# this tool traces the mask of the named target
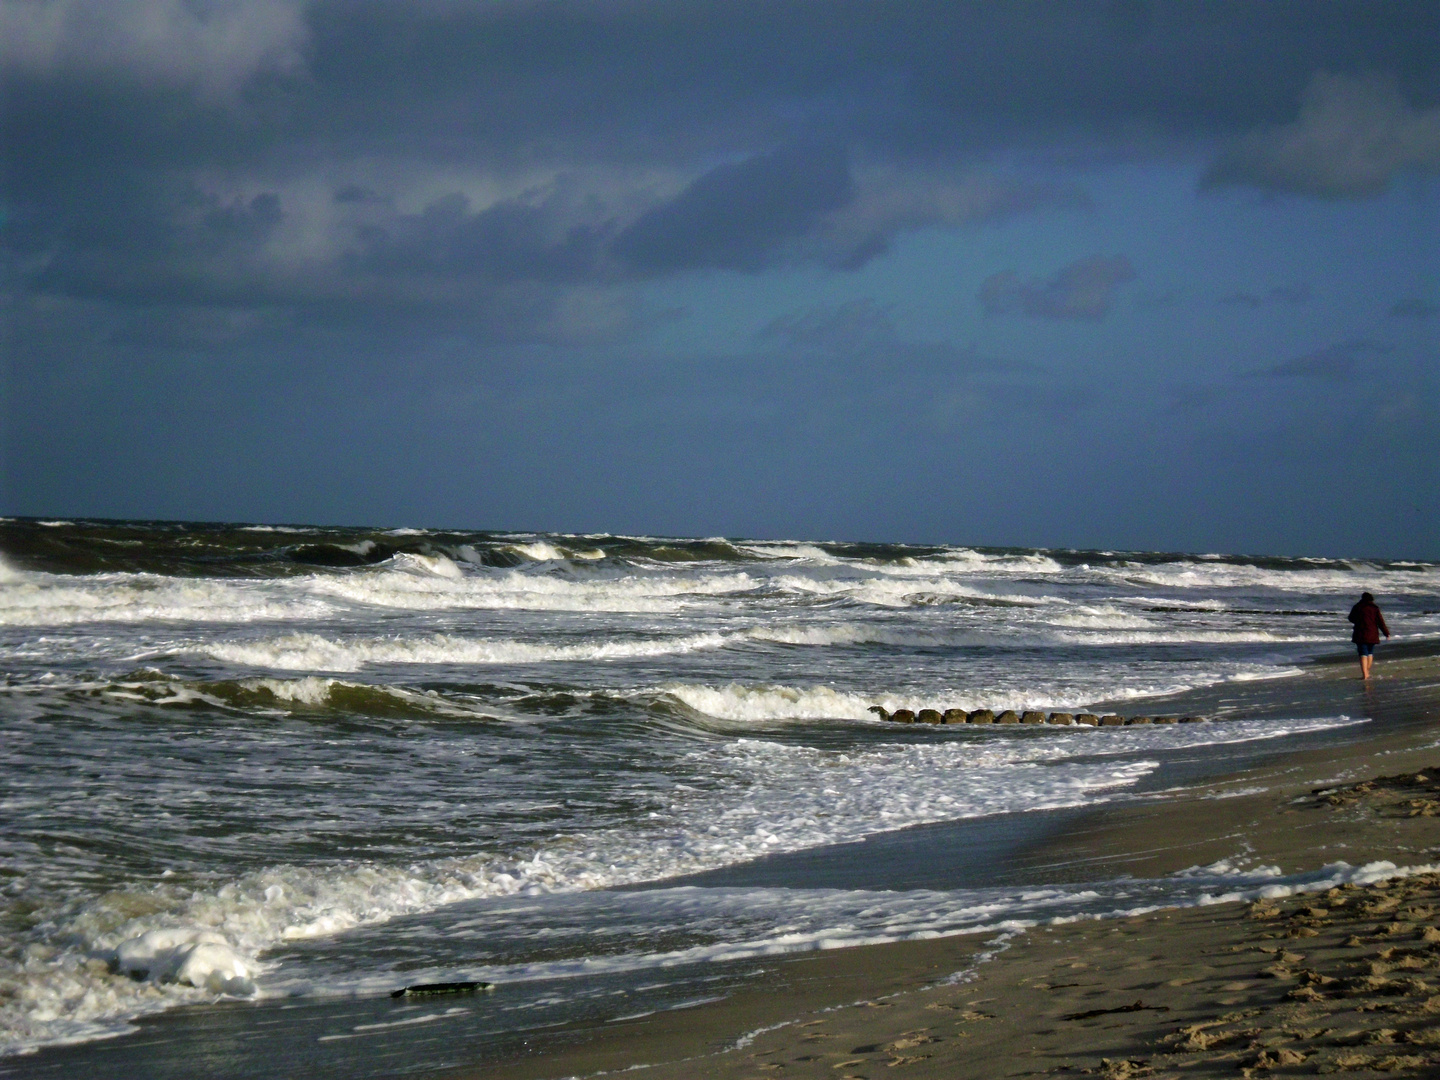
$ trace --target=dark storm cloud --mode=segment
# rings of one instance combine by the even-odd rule
[[[611,251],[641,271],[659,272],[706,267],[753,271],[761,268],[777,245],[810,232],[825,213],[839,209],[854,198],[848,161],[841,147],[832,146],[819,148],[789,148],[718,167],[701,176],[672,201],[641,216],[617,237]]]
[[[8,94],[0,128],[11,281],[32,292],[143,303],[295,308],[332,318],[462,318],[490,337],[575,337],[624,327],[627,282],[699,269],[755,271],[782,261],[850,271],[875,258],[906,230],[962,226],[1015,214],[1086,207],[1085,192],[1025,174],[1051,148],[1084,145],[1121,152],[1206,154],[1215,139],[1237,139],[1207,181],[1333,195],[1378,191],[1399,171],[1433,167],[1440,11],[1433,3],[1171,3],[761,2],[492,3],[264,0],[0,0],[0,55]],[[1120,278],[1098,265],[1050,283],[1011,283],[1006,302],[1037,316],[1100,318]]]
[[[990,276],[982,284],[978,298],[981,307],[988,314],[1019,312],[1032,317],[1069,320],[1100,320],[1109,313],[1120,285],[1134,279],[1136,275],[1130,260],[1122,255],[1109,256],[1095,255],[1077,261],[1061,269],[1048,279],[1021,281],[1014,271],[1004,271]]]
[[[364,250],[353,259],[353,265],[380,275],[426,273],[443,276],[483,277],[496,280],[583,281],[594,277],[603,239],[602,231],[580,224],[557,230],[556,214],[544,205],[529,205],[516,201],[499,202],[471,214],[468,197],[458,192],[439,198],[414,215],[397,215],[386,224],[360,227],[356,234]]]

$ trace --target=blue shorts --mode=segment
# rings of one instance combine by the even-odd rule
[[[1375,648],[1375,644],[1370,644],[1357,642],[1356,645],[1359,656],[1363,657],[1372,656]]]

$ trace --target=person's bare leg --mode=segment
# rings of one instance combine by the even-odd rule
[[[1362,673],[1362,679],[1367,680],[1371,678],[1371,669],[1373,661],[1373,655],[1365,655],[1360,658]]]

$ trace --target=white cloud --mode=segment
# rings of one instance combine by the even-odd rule
[[[123,76],[142,84],[189,88],[208,98],[232,97],[249,78],[263,71],[290,71],[300,69],[307,30],[303,16],[304,0],[0,0],[0,69],[13,74],[49,76],[60,74]]]
[[[1378,76],[1355,77],[1317,72],[1308,87],[1298,118],[1289,124],[1258,129],[1245,136],[1213,165],[1203,180],[1203,186],[1245,185],[1318,197],[1362,197],[1382,193],[1396,174],[1409,169],[1440,171],[1440,108],[1421,110],[1410,107],[1392,79]]]
[[[978,299],[986,314],[1020,312],[1032,317],[1068,320],[1101,320],[1109,313],[1120,285],[1136,278],[1135,270],[1129,259],[1122,255],[1109,256],[1095,255],[1071,263],[1046,280],[1021,281],[1013,271],[1005,271],[992,275],[983,282]]]

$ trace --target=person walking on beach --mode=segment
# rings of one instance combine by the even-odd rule
[[[1391,635],[1372,594],[1367,591],[1351,609],[1347,619],[1354,625],[1352,641],[1356,644],[1362,673],[1362,680],[1368,680],[1371,676],[1374,649],[1380,640],[1381,632],[1387,640]]]

